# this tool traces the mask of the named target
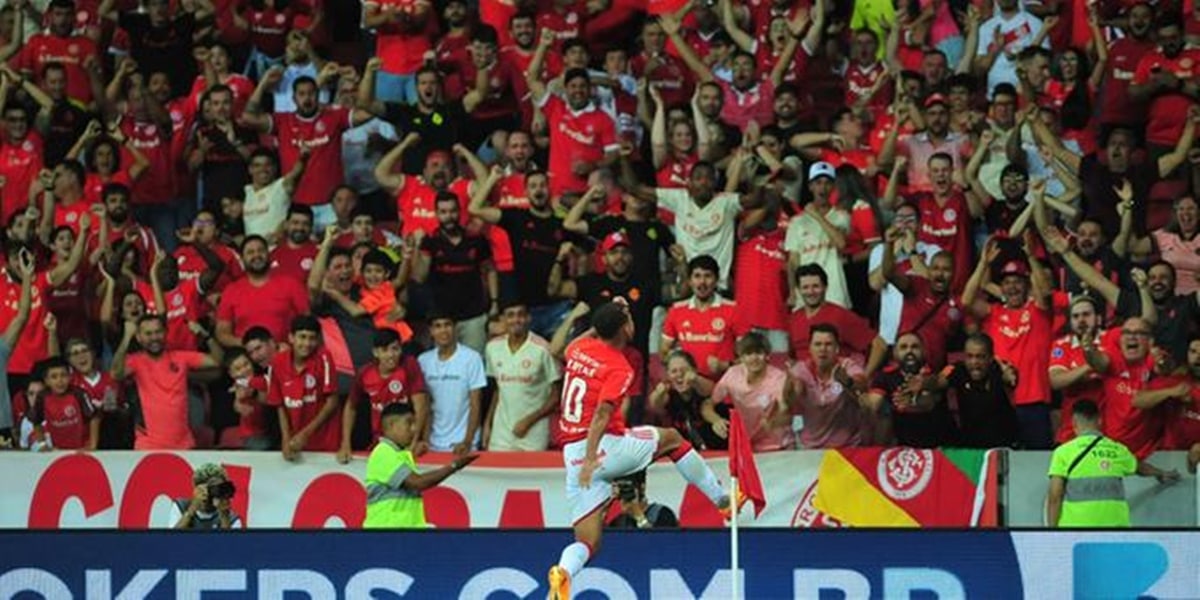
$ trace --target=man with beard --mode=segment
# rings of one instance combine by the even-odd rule
[[[1155,46],[1150,34],[1154,18],[1154,10],[1148,2],[1139,1],[1128,8],[1126,25],[1121,28],[1125,35],[1111,41],[1107,50],[1108,56],[1103,84],[1104,92],[1101,97],[1099,121],[1107,130],[1119,125],[1138,127],[1145,120],[1144,105],[1130,97],[1130,86],[1141,59],[1148,53],[1154,50]]]
[[[950,160],[948,175],[952,175],[962,169],[971,155],[971,143],[969,137],[951,130],[949,106],[945,97],[939,94],[932,94],[924,100],[922,117],[926,127],[922,132],[900,136],[903,119],[896,117],[888,130],[879,154],[878,165],[894,165],[902,156],[906,158],[908,189],[912,192],[922,192],[935,191],[939,184],[934,181],[935,176],[933,158],[943,156]],[[905,111],[894,103],[892,113],[898,116]],[[977,212],[972,210],[971,217],[978,217]],[[942,181],[941,186],[946,187],[948,182]]]
[[[457,340],[477,352],[482,352],[487,341],[487,322],[490,309],[497,306],[499,298],[499,280],[493,264],[490,246],[482,236],[467,232],[461,225],[459,201],[455,195],[447,192],[438,193],[435,205],[439,228],[428,238],[417,232],[419,248],[413,257],[413,280],[419,283],[428,283],[432,291],[435,307],[455,320]]]
[[[419,230],[431,235],[440,227],[436,211],[436,200],[441,193],[451,192],[459,199],[461,224],[466,226],[467,220],[466,215],[461,214],[467,207],[471,182],[454,174],[454,156],[461,158],[469,164],[473,172],[475,182],[482,181],[487,175],[486,168],[473,153],[461,144],[454,144],[452,150],[453,154],[439,150],[429,152],[425,158],[421,177],[395,172],[395,164],[415,148],[420,141],[419,134],[409,133],[401,142],[387,153],[375,167],[375,179],[386,192],[396,198],[396,211],[401,224],[401,233],[408,235]]]
[[[290,319],[288,339],[289,347],[280,351],[275,357],[271,365],[267,397],[267,404],[277,407],[281,433],[282,454],[286,461],[296,461],[303,451],[336,452],[341,444],[339,421],[333,418],[339,407],[333,360],[328,351],[323,347],[320,324],[316,318],[309,315],[301,315]]]
[[[962,329],[964,316],[959,299],[952,293],[951,282],[954,266],[954,255],[941,250],[933,256],[923,274],[902,272],[896,268],[895,249],[895,238],[902,231],[894,226],[888,230],[884,244],[881,272],[883,276],[903,294],[902,306],[897,331],[916,333],[922,343],[922,354],[928,364],[934,369],[940,369],[945,365],[948,340]]]
[[[271,251],[271,268],[273,273],[291,277],[301,282],[306,282],[314,264],[314,260],[319,250],[318,245],[312,240],[313,228],[313,214],[310,207],[303,205],[291,205],[287,211],[286,218],[283,222],[283,239]]]
[[[1125,259],[1129,232],[1124,227],[1121,234],[1110,244],[1101,223],[1094,219],[1084,218],[1074,229],[1074,249],[1077,256],[1106,280],[1121,288],[1131,287],[1132,281],[1129,276],[1129,268]],[[1055,264],[1055,277],[1058,283],[1058,288],[1073,295],[1090,294],[1097,305],[1097,310],[1102,320],[1106,321],[1116,307],[1112,304],[1107,304],[1102,294],[1093,293],[1092,285],[1086,282],[1068,266]],[[1131,224],[1129,219],[1123,219],[1123,224]]]
[[[117,382],[131,377],[138,393],[137,411],[135,415],[135,450],[187,450],[195,447],[195,440],[189,427],[188,410],[188,376],[192,371],[218,369],[224,354],[221,346],[198,327],[193,330],[207,342],[208,354],[187,350],[169,350],[166,346],[166,326],[162,316],[148,314],[139,318],[137,322],[125,322],[123,338],[114,353],[110,374]],[[141,351],[127,356],[135,337]]]
[[[279,340],[287,333],[292,318],[309,313],[309,295],[301,283],[290,277],[270,274],[268,243],[260,236],[248,236],[242,244],[241,259],[245,269],[245,275],[228,286],[222,294],[216,317],[216,333],[218,341],[229,347],[239,346],[241,337],[251,326],[262,325]]]
[[[321,168],[304,171],[295,187],[293,202],[313,207],[316,226],[320,229],[336,220],[329,201],[334,191],[344,180],[341,137],[344,132],[371,119],[375,116],[364,110],[322,104],[318,92],[338,75],[339,65],[331,62],[324,65],[316,79],[305,76],[297,78],[292,84],[292,97],[297,109],[294,113],[264,113],[262,109],[263,95],[278,86],[283,76],[282,68],[274,67],[267,71],[247,103],[243,121],[263,133],[272,133],[278,137],[281,167],[283,171],[291,171],[299,161],[310,160]]]
[[[1200,96],[1200,85],[1197,81],[1196,63],[1200,60],[1200,50],[1185,47],[1183,27],[1178,14],[1161,14],[1155,36],[1159,47],[1145,54],[1139,62],[1129,87],[1129,93],[1131,100],[1148,102],[1148,116],[1145,139],[1151,155],[1155,159],[1171,150],[1181,135],[1189,114],[1189,110]]]
[[[271,150],[259,149],[250,155],[248,167],[249,182],[245,187],[242,195],[244,199],[243,218],[245,235],[273,236],[286,218],[290,218],[288,211],[292,197],[303,174],[310,154],[309,148],[305,147],[300,150],[300,156],[288,173],[280,178],[278,158]],[[311,219],[311,208],[300,203],[294,206],[307,208]],[[311,234],[311,221],[308,232]]]
[[[247,160],[259,141],[254,132],[233,120],[233,93],[231,88],[222,84],[217,84],[205,91],[200,97],[199,106],[200,119],[190,134],[184,154],[188,172],[198,175],[203,193],[202,206],[208,208],[218,207],[221,198],[239,196],[248,181]]]
[[[806,360],[810,346],[811,332],[818,325],[831,325],[837,329],[839,336],[839,348],[844,352],[843,356],[851,358],[862,366],[876,336],[866,319],[838,304],[827,300],[828,279],[825,270],[815,264],[806,264],[794,270],[796,292],[801,304],[791,314],[789,320],[789,334],[792,357],[798,361]]]
[[[648,355],[652,314],[656,304],[654,299],[658,296],[651,283],[638,277],[630,236],[623,232],[617,231],[607,235],[598,247],[605,267],[603,273],[591,273],[576,280],[553,276],[562,272],[558,267],[552,271],[551,284],[555,296],[585,302],[593,310],[620,297],[625,299],[635,326],[635,331],[631,343],[644,356]]]
[[[1073,298],[1068,309],[1069,333],[1056,340],[1051,348],[1049,371],[1051,388],[1061,395],[1061,407],[1059,412],[1056,442],[1062,444],[1074,438],[1076,434],[1073,428],[1072,411],[1074,404],[1081,399],[1098,399],[1102,390],[1101,380],[1087,362],[1083,350],[1085,346],[1102,339],[1100,344],[1110,352],[1117,352],[1115,340],[1101,329],[1101,319],[1098,309],[1099,303],[1089,295],[1080,295]]]
[[[368,60],[359,89],[358,106],[388,121],[399,131],[418,135],[414,146],[402,164],[402,172],[413,174],[421,172],[425,157],[436,150],[448,152],[462,139],[462,133],[468,121],[461,102],[445,103],[442,99],[442,82],[440,73],[432,66],[421,67],[416,73],[416,103],[394,104],[375,99],[375,82],[382,62],[376,57]]]
[[[1000,271],[1001,302],[992,304],[986,298],[983,286],[992,283],[992,265],[1001,255],[995,240],[989,240],[974,272],[964,288],[961,303],[976,318],[982,321],[982,329],[996,344],[995,355],[999,360],[1011,363],[1020,374],[1012,398],[1018,416],[1018,433],[1022,446],[1027,449],[1047,449],[1051,447],[1053,436],[1051,426],[1049,405],[1051,397],[1048,375],[1049,348],[1052,341],[1052,321],[1049,280],[1044,270],[1034,257],[1025,255],[1024,260],[1009,260],[1004,262]]]
[[[687,267],[688,281],[692,294],[691,298],[674,303],[669,309],[663,326],[659,351],[664,361],[673,349],[677,348],[701,360],[697,367],[699,374],[716,382],[730,365],[735,357],[735,339],[747,331],[749,326],[738,313],[736,303],[722,297],[717,291],[718,268],[715,259],[709,256],[698,256],[689,261]]]
[[[528,209],[503,209],[486,205],[492,190],[501,177],[501,171],[494,167],[483,183],[475,190],[469,207],[470,215],[504,229],[511,240],[515,264],[522,265],[516,272],[518,298],[529,308],[533,319],[532,330],[539,335],[549,338],[570,309],[570,305],[549,293],[550,274],[560,259],[563,242],[577,240],[563,228],[561,219],[555,215],[550,202],[550,183],[546,174],[541,172],[531,172],[526,177],[526,187],[530,205]]]
[[[1101,424],[1104,435],[1124,444],[1143,463],[1138,467],[1141,474],[1142,466],[1153,469],[1143,461],[1158,448],[1163,431],[1163,414],[1160,408],[1148,402],[1136,402],[1137,395],[1147,389],[1151,377],[1166,375],[1169,371],[1168,363],[1158,349],[1151,351],[1151,327],[1143,318],[1129,318],[1121,326],[1118,350],[1110,354],[1092,343],[1085,344],[1084,351],[1088,364],[1100,375],[1103,388],[1100,404],[1102,412]]]
[[[907,447],[934,448],[952,444],[956,438],[955,427],[944,392],[945,386],[931,365],[926,360],[921,338],[917,333],[907,332],[898,336],[893,352],[894,363],[886,367],[876,376],[863,400],[869,407],[878,407],[882,414],[890,417],[890,426],[896,444]]]
[[[1187,450],[1189,471],[1195,474],[1197,465],[1200,461],[1200,337],[1194,337],[1189,341],[1186,368],[1174,374],[1152,379],[1147,389],[1136,394],[1133,401],[1134,406],[1143,410],[1149,410],[1160,404],[1166,403],[1166,432],[1162,446],[1165,450]]]
[[[119,183],[109,183],[102,188],[101,196],[103,208],[93,207],[98,220],[96,230],[89,239],[88,252],[89,256],[104,249],[100,240],[106,239],[110,245],[122,240],[133,244],[141,261],[138,270],[143,273],[149,267],[150,262],[160,249],[160,245],[155,233],[151,229],[132,217],[130,210],[131,190],[126,185]],[[230,258],[236,261],[236,256],[230,251]],[[194,276],[205,270],[201,267]],[[175,236],[176,232],[172,229],[171,234]],[[180,260],[181,269],[184,261]],[[100,234],[103,229],[106,235]]]
[[[927,164],[931,189],[925,192],[919,192],[904,200],[917,208],[920,226],[917,233],[917,241],[946,251],[956,258],[951,288],[956,291],[961,290],[970,275],[970,258],[974,250],[971,238],[972,220],[981,217],[983,213],[982,204],[972,189],[962,190],[955,185],[953,177],[954,159],[950,154],[939,152],[928,158]],[[909,161],[903,156],[896,159],[881,205],[888,209],[896,207],[899,178]]]

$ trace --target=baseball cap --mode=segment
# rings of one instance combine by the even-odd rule
[[[618,246],[623,245],[627,247],[630,246],[629,240],[623,232],[618,231],[609,234],[602,242],[600,248],[601,251],[606,253]]]
[[[948,103],[946,97],[939,93],[933,93],[928,96],[925,100],[923,104],[924,108],[928,108],[936,104],[940,104],[945,105]]]
[[[808,180],[813,181],[820,177],[827,177],[832,179],[836,179],[836,170],[830,163],[822,161],[811,164],[808,174]]]
[[[1011,260],[1004,263],[1004,264],[1000,272],[1001,277],[1012,275],[1027,277],[1030,275],[1027,263],[1017,260]]]

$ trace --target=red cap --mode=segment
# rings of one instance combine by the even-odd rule
[[[618,231],[610,234],[602,241],[600,248],[601,252],[607,253],[619,245],[623,245],[627,247],[630,245],[627,236],[622,232]]]
[[[924,108],[928,108],[936,104],[948,105],[947,100],[945,96],[939,93],[933,93],[928,96],[925,100],[923,104]]]
[[[1012,275],[1027,277],[1030,275],[1028,266],[1026,262],[1017,260],[1010,260],[1004,264],[1000,272],[1001,277]]]

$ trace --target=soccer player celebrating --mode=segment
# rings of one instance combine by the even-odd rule
[[[613,480],[645,469],[654,459],[665,455],[670,457],[683,477],[706,494],[727,518],[745,502],[745,496],[739,492],[736,508],[709,467],[676,430],[645,426],[626,429],[621,409],[635,374],[620,349],[634,337],[634,326],[626,305],[620,301],[600,306],[592,315],[593,328],[566,349],[561,409],[567,493],[576,541],[565,548],[558,563],[549,572],[550,596],[551,600],[569,600],[570,582],[594,553],[600,540],[606,507],[610,501]]]

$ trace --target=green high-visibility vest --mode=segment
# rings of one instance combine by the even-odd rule
[[[427,528],[423,501],[420,492],[405,488],[403,484],[407,477],[417,472],[415,460],[411,451],[399,447],[386,438],[381,438],[368,458],[365,479],[367,498],[366,516],[362,528]]]
[[[1122,443],[1102,437],[1095,443],[1099,434],[1089,433],[1080,435],[1054,450],[1048,474],[1066,479],[1065,493],[1058,527],[1130,527],[1130,516],[1123,483],[1124,477],[1135,474],[1137,470],[1138,460]],[[1071,470],[1071,465],[1086,450],[1087,452]]]

